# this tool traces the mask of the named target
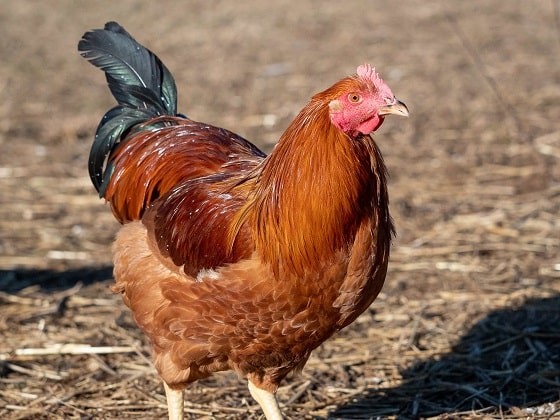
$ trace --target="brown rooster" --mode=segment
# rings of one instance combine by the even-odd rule
[[[121,293],[135,320],[153,343],[155,366],[164,382],[170,419],[183,418],[183,389],[190,383],[218,371],[231,369],[248,380],[249,390],[269,420],[282,418],[275,396],[279,383],[289,372],[302,369],[314,348],[357,318],[373,301],[384,283],[393,228],[388,208],[385,167],[380,152],[370,134],[378,128],[387,114],[407,116],[408,111],[370,65],[359,65],[356,75],[347,77],[314,96],[290,124],[269,157],[237,134],[177,115],[175,82],[167,69],[155,55],[139,44],[118,24],[110,21],[103,29],[85,33],[78,46],[82,56],[105,72],[109,87],[119,104],[101,119],[90,155],[89,169],[94,186],[110,204],[115,217],[123,224],[114,244],[114,290]]]

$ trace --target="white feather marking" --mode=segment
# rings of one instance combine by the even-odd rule
[[[217,280],[220,278],[220,274],[216,271],[212,269],[203,269],[198,272],[196,279],[197,282],[202,282],[206,280]]]

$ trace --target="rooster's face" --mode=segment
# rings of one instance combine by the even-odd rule
[[[396,98],[387,84],[383,81],[368,63],[357,68],[357,77],[350,78],[341,87],[341,91],[336,99],[329,101],[329,112],[332,123],[349,136],[355,137],[361,134],[367,135],[374,131],[382,124],[385,115],[392,114],[404,116],[408,116],[408,110],[405,104]]]

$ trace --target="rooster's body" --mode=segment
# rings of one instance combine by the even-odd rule
[[[101,196],[108,200],[117,219],[124,224],[114,244],[116,291],[121,292],[136,321],[153,343],[156,368],[166,385],[171,416],[175,416],[173,406],[182,404],[177,392],[193,381],[230,368],[249,380],[251,392],[271,419],[280,417],[273,395],[285,375],[304,366],[312,350],[363,312],[379,293],[385,277],[393,228],[389,214],[384,165],[378,149],[369,133],[378,127],[387,113],[407,114],[406,107],[398,101],[370,66],[360,66],[357,76],[348,77],[313,98],[290,125],[269,157],[233,132],[196,122],[176,113],[175,81],[160,60],[133,40],[117,23],[108,23],[104,29],[87,33],[78,46],[83,55],[106,72],[108,83],[120,105],[109,111],[101,122],[90,157],[90,175]],[[376,101],[383,102],[374,112],[367,107]]]

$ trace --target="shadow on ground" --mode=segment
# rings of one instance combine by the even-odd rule
[[[475,411],[480,414],[485,412],[518,414],[537,414],[535,408],[558,400],[560,393],[560,296],[550,298],[529,300],[517,308],[499,310],[491,313],[467,332],[449,353],[436,358],[420,361],[401,372],[404,381],[399,387],[380,390],[372,389],[362,396],[330,413],[329,417],[350,419],[395,416],[399,419],[413,419],[464,412]],[[541,413],[548,419],[560,413],[560,408],[551,405]],[[528,408],[521,413],[520,408]]]
[[[38,286],[41,291],[45,292],[56,291],[66,289],[73,287],[79,283],[83,285],[88,285],[102,281],[112,279],[112,266],[103,266],[101,267],[83,267],[64,271],[33,269],[24,269],[0,270],[0,291],[11,293],[15,293],[31,286]]]

